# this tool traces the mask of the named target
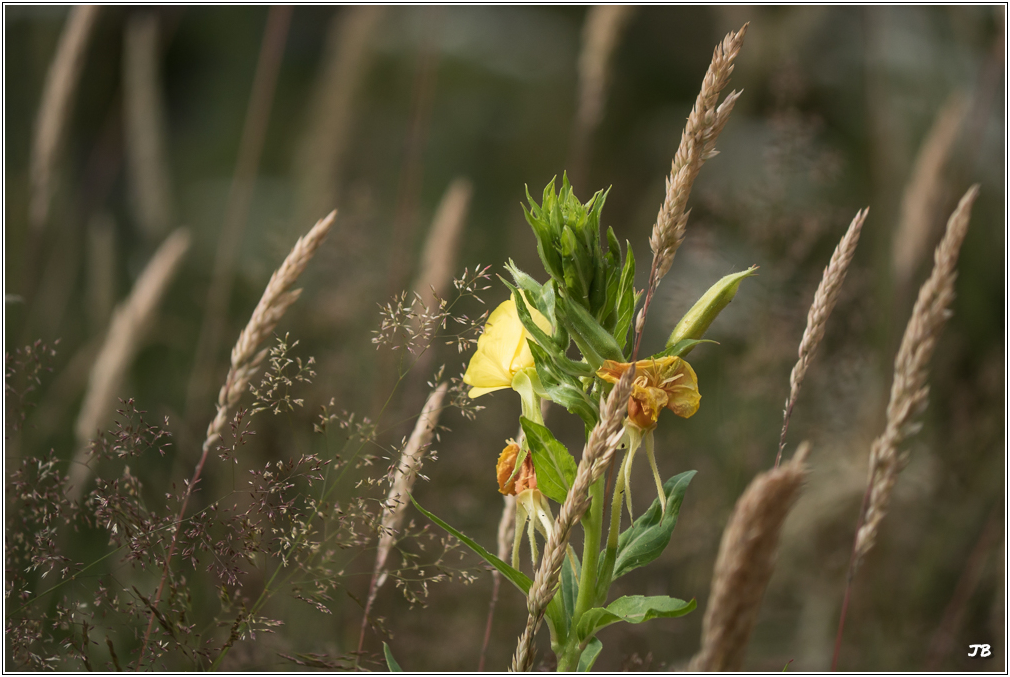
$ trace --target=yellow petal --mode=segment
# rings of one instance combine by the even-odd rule
[[[674,372],[670,374],[664,373],[667,383],[662,386],[669,396],[667,407],[680,417],[689,418],[699,409],[701,396],[698,388],[697,377],[693,369],[686,361],[679,359],[677,364],[671,365]]]
[[[488,393],[507,388],[509,386],[498,386],[496,387],[475,387],[471,388],[468,394],[471,399],[476,398]]]
[[[478,341],[477,349],[463,378],[464,383],[480,388],[497,388],[510,386],[513,374],[509,371],[524,331],[515,309],[513,301],[508,299],[497,307],[491,314]]]

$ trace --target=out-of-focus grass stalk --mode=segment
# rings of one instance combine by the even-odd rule
[[[779,445],[774,467],[779,467],[792,411],[797,400],[801,385],[818,346],[824,335],[827,321],[836,303],[849,266],[855,253],[862,227],[868,213],[868,208],[857,213],[846,232],[834,251],[828,265],[824,271],[807,316],[807,324],[802,337],[798,351],[798,360],[790,374],[790,393],[785,405]]]
[[[300,141],[293,169],[297,193],[296,224],[338,202],[342,173],[342,163],[350,135],[357,94],[368,70],[373,39],[386,9],[378,6],[351,6],[335,12],[329,26],[320,70],[314,85],[305,132]]]
[[[774,569],[782,525],[799,495],[807,473],[805,461],[809,453],[809,444],[803,442],[790,462],[758,475],[739,498],[724,531],[714,569],[710,596],[704,617],[700,651],[690,662],[689,671],[740,671],[750,635],[756,621],[763,595]]]
[[[364,609],[361,625],[357,655],[361,656],[370,612],[379,590],[387,579],[386,562],[391,551],[404,518],[404,510],[424,457],[435,433],[442,408],[442,403],[448,388],[448,383],[442,383],[432,391],[425,402],[411,435],[403,449],[399,460],[393,472],[393,481],[383,508],[380,537],[367,600]]]
[[[846,582],[832,662],[833,671],[837,666],[853,578],[861,563],[874,544],[880,524],[886,512],[892,490],[906,459],[899,451],[900,445],[922,427],[918,419],[927,406],[929,389],[927,382],[930,361],[943,327],[951,313],[958,255],[969,224],[972,206],[978,194],[978,186],[974,185],[961,199],[948,221],[945,234],[935,251],[933,271],[921,288],[895,359],[894,373],[884,432],[871,445],[868,483],[860,511]]]
[[[174,221],[170,171],[166,149],[166,127],[159,65],[162,51],[159,44],[160,25],[158,14],[152,11],[141,11],[131,14],[127,21],[124,37],[123,82],[123,98],[125,117],[125,146],[128,165],[128,183],[136,216],[148,238],[155,240],[163,236]]]
[[[90,476],[90,468],[86,464],[89,440],[104,424],[114,411],[117,391],[147,332],[153,324],[156,309],[175,274],[191,242],[187,230],[178,229],[164,241],[139,277],[130,295],[114,312],[104,343],[91,368],[87,390],[75,426],[75,432],[78,448],[70,467],[68,481],[68,496],[75,500],[83,496],[83,488]]]
[[[107,324],[115,302],[116,240],[115,223],[110,213],[104,212],[90,218],[87,229],[86,260],[85,305],[92,334],[99,333]]]
[[[942,209],[947,197],[947,184],[945,180],[945,172],[969,109],[967,98],[961,91],[951,94],[937,115],[919,150],[903,194],[898,226],[895,231],[892,252],[892,268],[899,297],[904,296],[900,292],[908,288],[915,273],[926,254],[938,220],[937,215]]]
[[[576,186],[583,180],[591,160],[593,135],[603,118],[611,77],[613,56],[627,26],[635,12],[636,7],[629,5],[595,5],[587,10],[582,32],[582,44],[578,59],[578,97],[577,110],[573,128],[567,169],[571,182]]]
[[[186,488],[177,517],[160,582],[152,602],[149,622],[135,666],[137,670],[141,668],[153,627],[157,607],[162,597],[189,500],[200,477],[209,452],[217,445],[233,415],[239,400],[268,354],[268,348],[259,349],[288,309],[299,297],[302,289],[291,290],[328,234],[336,217],[336,209],[324,218],[319,220],[307,234],[298,240],[282,264],[273,274],[249,321],[231,351],[231,367],[219,392],[216,415],[208,427],[200,459]]]
[[[292,10],[292,6],[272,6],[269,10],[239,148],[235,171],[229,193],[197,346],[187,391],[186,418],[191,419],[201,409],[209,387],[217,350],[226,323],[228,302],[230,298],[236,258],[239,252],[253,194],[255,181],[270,116],[279,71],[287,38]]]
[[[33,231],[37,233],[43,229],[49,214],[50,201],[54,191],[54,176],[63,139],[65,135],[84,63],[88,45],[93,34],[100,7],[93,5],[79,5],[71,8],[57,45],[56,52],[47,73],[35,124],[30,161],[31,201],[29,214]]]

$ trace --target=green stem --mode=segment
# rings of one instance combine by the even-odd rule
[[[603,510],[605,495],[605,477],[601,477],[590,489],[591,501],[590,507],[582,521],[584,532],[584,544],[579,592],[571,622],[571,628],[562,653],[558,657],[558,671],[575,671],[583,649],[579,645],[576,629],[581,616],[595,605],[596,599],[595,591],[602,534]]]
[[[622,501],[625,484],[626,465],[631,454],[626,454],[619,469],[614,491],[611,501],[611,516],[606,547],[604,555],[603,566],[596,590],[596,605],[600,606],[606,601],[611,583],[615,566],[623,510]]]

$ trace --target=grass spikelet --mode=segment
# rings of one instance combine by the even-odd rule
[[[696,101],[685,127],[666,182],[666,196],[660,207],[650,238],[650,245],[653,255],[645,301],[635,320],[636,337],[632,360],[637,359],[643,329],[656,287],[668,271],[676,253],[684,240],[689,213],[686,206],[694,182],[704,161],[716,155],[715,142],[726,123],[740,93],[733,90],[719,106],[718,102],[720,94],[728,82],[749,24],[745,24],[739,31],[729,33],[715,49]]]
[[[90,471],[87,465],[87,442],[105,422],[106,418],[115,407],[117,391],[145,336],[152,324],[157,307],[176,272],[190,244],[190,235],[185,229],[179,229],[167,238],[155,253],[133,287],[129,297],[115,309],[103,345],[93,363],[85,396],[75,426],[78,449],[71,465],[68,483],[70,495],[75,498],[80,496]]]
[[[48,217],[50,201],[54,190],[54,173],[60,146],[66,130],[84,63],[86,51],[100,10],[99,6],[82,5],[71,8],[47,74],[35,125],[30,163],[31,190],[30,221],[34,230],[38,232],[43,228]]]
[[[945,235],[935,251],[933,272],[921,288],[897,354],[885,429],[871,447],[869,479],[870,491],[863,524],[856,535],[855,568],[873,546],[880,522],[885,514],[891,491],[904,461],[897,448],[922,426],[915,420],[924,410],[928,401],[928,367],[940,333],[950,313],[949,309],[955,295],[956,266],[960,248],[968,228],[972,206],[978,194],[977,184],[963,196],[948,222]]]
[[[711,63],[703,81],[701,89],[687,122],[666,183],[666,197],[660,208],[650,239],[650,245],[654,255],[655,279],[657,283],[666,274],[685,235],[688,213],[686,206],[693,184],[704,161],[716,156],[715,142],[726,123],[740,93],[733,90],[719,106],[719,95],[727,84],[749,24],[745,24],[738,32],[728,34],[715,49]]]
[[[927,407],[929,388],[927,381],[929,364],[941,331],[951,313],[950,307],[955,295],[954,288],[958,255],[970,221],[971,209],[979,191],[977,183],[967,191],[948,220],[944,237],[934,252],[934,266],[930,276],[921,287],[895,359],[894,373],[884,432],[871,445],[868,482],[860,512],[847,577],[832,663],[833,671],[837,666],[853,578],[864,558],[874,545],[881,521],[885,515],[893,487],[906,459],[899,451],[900,445],[922,427],[917,419]]]
[[[513,672],[530,671],[534,663],[533,641],[548,604],[557,591],[562,563],[566,555],[572,528],[581,518],[590,504],[589,488],[604,474],[613,460],[614,453],[623,433],[623,423],[636,370],[632,365],[615,385],[605,402],[601,404],[600,419],[591,431],[578,464],[575,479],[560,510],[554,529],[548,537],[544,552],[527,597],[528,614],[527,625],[519,640],[511,667]]]
[[[268,284],[249,321],[241,333],[231,352],[231,365],[224,384],[220,389],[217,402],[217,414],[208,427],[203,448],[205,454],[219,440],[231,417],[235,406],[268,353],[267,349],[260,350],[260,346],[271,333],[288,308],[300,295],[301,289],[291,289],[328,234],[337,214],[335,210],[324,218],[319,220],[307,234],[299,239],[280,267],[272,275]]]
[[[926,253],[937,221],[937,213],[948,197],[944,180],[944,172],[969,110],[968,99],[960,92],[955,92],[948,99],[938,114],[919,150],[903,195],[898,226],[895,232],[892,256],[892,266],[897,288],[902,291],[907,288]]]
[[[187,484],[165,561],[165,565],[158,588],[152,603],[150,618],[136,663],[136,669],[141,668],[156,616],[155,612],[163,594],[180,529],[192,491],[199,479],[209,453],[220,440],[238,402],[269,351],[260,347],[276,326],[286,311],[300,296],[301,289],[291,289],[322,243],[334,222],[337,212],[334,210],[318,221],[309,232],[298,240],[280,267],[273,273],[267,286],[248,323],[241,333],[231,353],[231,368],[219,393],[216,415],[208,427],[200,458],[192,478]]]
[[[868,207],[857,213],[833,253],[828,265],[825,269],[808,313],[807,322],[798,350],[798,359],[790,375],[790,392],[785,406],[782,430],[775,465],[779,465],[785,444],[785,439],[792,411],[798,397],[799,391],[811,361],[824,335],[827,321],[836,303],[849,266],[851,262],[868,212]]]
[[[755,477],[738,501],[723,534],[714,570],[711,591],[703,623],[701,647],[689,666],[690,671],[736,671],[741,669],[746,647],[757,617],[763,595],[774,569],[781,529],[786,517],[798,497],[807,473],[805,461],[809,453],[809,444],[803,443],[791,461]]]

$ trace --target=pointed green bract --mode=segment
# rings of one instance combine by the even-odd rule
[[[713,285],[694,305],[677,324],[670,336],[666,344],[668,348],[686,339],[701,339],[711,324],[718,315],[734,298],[742,280],[756,273],[757,266],[753,266],[747,270],[725,276]],[[690,351],[690,347],[685,353]]]

